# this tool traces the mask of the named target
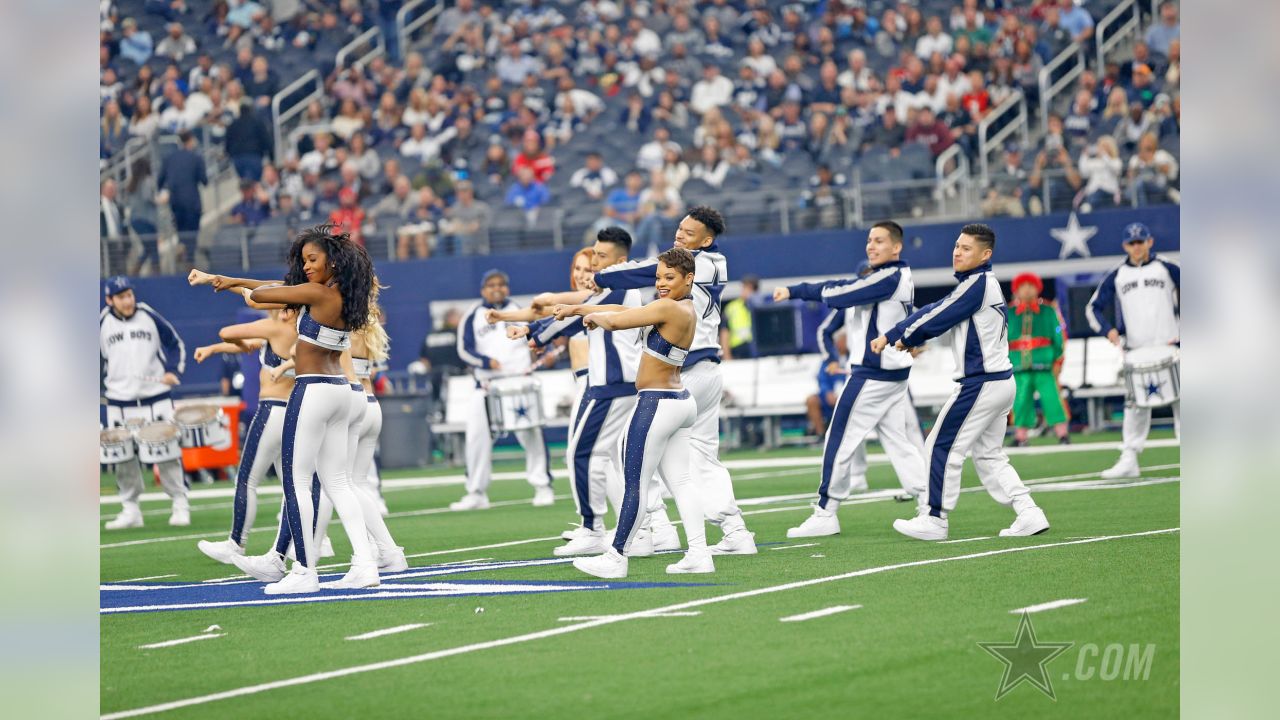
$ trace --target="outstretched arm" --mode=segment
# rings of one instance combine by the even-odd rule
[[[486,321],[490,324],[495,324],[498,322],[531,322],[537,319],[541,315],[532,307],[509,310],[504,310],[490,309],[486,311],[485,316]]]
[[[605,312],[622,312],[636,308],[618,304],[576,304],[574,305],[557,305],[551,308],[552,314],[558,321],[570,317]]]
[[[279,280],[262,280],[239,278],[231,278],[226,276],[210,274],[193,268],[189,274],[188,281],[192,286],[203,285],[212,285],[216,291],[221,291],[239,288],[246,288],[253,290],[265,285],[280,284]]]
[[[546,309],[556,305],[571,305],[580,304],[586,301],[593,293],[588,290],[580,290],[578,291],[570,291],[555,293],[543,293],[534,297],[532,301],[532,307],[536,309]]]
[[[927,340],[938,336],[972,315],[980,308],[985,291],[985,281],[981,273],[969,277],[944,298],[917,311],[902,321],[877,340],[884,339],[893,344],[901,343],[901,347],[907,348],[923,344]]]
[[[583,306],[592,310],[583,322],[589,327],[596,326],[610,331],[630,329],[660,324],[671,319],[680,308],[675,301],[663,298],[637,308],[631,308],[624,306]]]
[[[258,340],[250,340],[243,342],[222,342],[196,348],[193,356],[197,363],[201,363],[206,359],[215,354],[238,354],[250,352],[261,347],[264,341]]]
[[[226,326],[219,331],[219,337],[226,342],[240,343],[238,341],[265,339],[272,335],[280,326],[277,322],[264,318],[252,322]]]
[[[305,283],[303,284],[287,286],[283,285],[257,286],[253,291],[250,299],[256,302],[269,303],[279,303],[287,305],[318,305],[333,298],[337,291],[330,287],[319,283]]]

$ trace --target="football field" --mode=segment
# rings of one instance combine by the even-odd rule
[[[563,468],[556,471],[557,505],[535,509],[517,463],[500,462],[490,510],[451,514],[446,506],[462,494],[460,469],[397,472],[383,478],[389,526],[412,566],[366,590],[323,590],[317,595],[265,597],[260,584],[198,552],[197,539],[225,539],[232,512],[229,483],[193,488],[191,528],[169,528],[167,500],[145,501],[146,527],[100,534],[101,711],[104,717],[227,718],[705,718],[936,717],[1176,717],[1179,699],[1179,449],[1167,431],[1153,433],[1141,480],[1101,481],[1097,474],[1117,458],[1115,435],[1076,436],[1076,446],[1042,444],[1009,453],[1053,527],[1035,538],[999,538],[1014,513],[989,499],[966,462],[965,485],[945,543],[923,543],[896,534],[890,523],[912,515],[912,506],[894,501],[895,476],[881,455],[871,456],[870,490],[841,505],[838,536],[788,541],[785,531],[807,517],[820,470],[818,449],[726,454],[740,505],[759,546],[759,555],[719,557],[712,575],[667,575],[664,570],[679,554],[633,559],[625,581],[587,577],[551,552],[575,517]],[[247,552],[265,553],[274,536],[279,487],[273,480],[264,490]],[[345,573],[350,547],[336,519],[330,532],[337,556],[321,562],[322,581]],[[102,504],[105,521],[120,505]]]

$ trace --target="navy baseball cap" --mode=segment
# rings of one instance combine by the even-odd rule
[[[485,272],[482,278],[482,286],[486,284],[491,279],[495,277],[500,277],[504,282],[509,284],[509,278],[507,273],[495,268]]]
[[[123,275],[119,275],[107,279],[104,284],[105,295],[109,297],[133,289],[133,287],[128,277]]]
[[[1128,224],[1124,229],[1123,234],[1122,243],[1127,243],[1137,241],[1145,241],[1152,237],[1151,232],[1145,224],[1136,222]]]

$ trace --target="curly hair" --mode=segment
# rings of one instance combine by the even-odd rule
[[[715,209],[704,205],[700,205],[689,208],[687,212],[687,216],[703,224],[714,239],[720,237],[725,233],[727,228],[726,223],[722,215]]]
[[[689,251],[679,247],[673,247],[660,254],[657,259],[671,268],[685,275],[691,274],[695,273],[695,258]]]
[[[356,330],[367,324],[376,280],[372,260],[362,246],[352,242],[348,233],[335,233],[335,225],[323,224],[300,232],[290,248],[287,257],[289,265],[285,278],[286,285],[297,285],[309,282],[303,270],[303,248],[308,244],[314,244],[324,251],[332,268],[333,280],[343,300],[341,317],[346,329]]]

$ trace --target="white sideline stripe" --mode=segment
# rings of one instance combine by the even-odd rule
[[[773,551],[792,549],[810,547],[815,547],[822,543],[809,543],[790,545],[776,546],[769,549]]]
[[[1086,602],[1088,598],[1081,598],[1077,599],[1063,599],[1029,606],[1022,608],[1011,610],[1009,614],[1034,613],[1079,604]]]
[[[1180,532],[1180,528],[1175,527],[1083,540],[1005,548],[951,557],[930,559],[869,568],[841,574],[800,581],[692,601],[560,627],[410,656],[242,687],[215,693],[102,715],[100,720],[120,720],[136,717],[289,687],[309,684],[362,673],[411,665],[473,652],[539,640],[660,613],[679,611],[724,602],[897,570],[1067,546]]]
[[[701,611],[682,611],[678,612],[649,613],[641,617],[655,617],[659,618],[676,617],[692,617],[702,615]],[[603,615],[599,616],[575,616],[558,618],[557,622],[575,622],[592,621],[604,619],[611,619],[621,616],[609,615]]]
[[[198,641],[217,638],[225,636],[225,633],[207,633],[200,635],[172,640],[138,646],[137,649],[143,650],[161,648],[175,646]]]
[[[861,608],[861,605],[846,606],[838,605],[806,613],[779,618],[779,622],[800,622],[808,620],[840,613]]]
[[[177,574],[166,574],[164,575],[160,575],[141,577],[115,581],[111,584],[123,584],[128,583],[162,579],[174,577],[177,577]]]
[[[972,537],[939,541],[938,544],[952,544],[991,539],[995,536],[979,536],[977,537]]]
[[[723,463],[729,470],[758,470],[774,468],[800,468],[820,466],[822,462],[821,454],[792,457],[730,460]],[[382,480],[383,490],[393,490],[460,485],[465,483],[465,474],[439,476],[421,476]],[[1121,442],[1082,443],[1063,446],[1053,445],[1005,449],[1010,456],[1084,452],[1109,449],[1120,450]],[[230,498],[234,496],[234,486],[191,490],[188,495],[189,499]],[[512,471],[493,474],[493,481],[527,480],[525,472]],[[1169,438],[1149,441],[1145,447],[1154,448],[1177,447],[1181,443],[1176,439]],[[143,502],[164,501],[170,499],[163,491],[143,493],[138,500]],[[279,484],[259,487],[259,496],[279,496],[283,492]],[[120,505],[118,494],[100,495],[100,505]],[[867,463],[888,463],[888,457],[882,452],[867,455]],[[550,471],[554,478],[568,478],[566,470]],[[772,474],[760,474],[749,478],[745,476],[733,479],[753,479],[757,477],[772,477]]]
[[[404,632],[430,626],[433,623],[416,623],[397,626],[346,637],[345,639],[351,641],[371,639]]]
[[[598,590],[599,586],[579,586],[567,585],[545,586],[513,585],[497,582],[490,584],[434,583],[430,584],[382,585],[371,588],[369,593],[313,597],[298,595],[260,600],[193,603],[170,605],[147,605],[100,609],[100,615],[165,610],[203,609],[297,603],[317,603],[354,601],[385,598],[440,597],[492,593],[502,593],[506,594]]]

